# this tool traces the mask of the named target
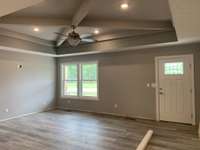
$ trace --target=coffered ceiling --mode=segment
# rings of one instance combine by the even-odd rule
[[[0,0],[0,30],[1,42],[0,49],[16,50],[16,40],[18,40],[18,47],[22,46],[22,52],[26,52],[27,48],[27,40],[30,45],[38,44],[41,46],[48,46],[52,51],[54,53],[58,52],[54,50],[62,49],[66,51],[67,42],[65,42],[67,37],[63,36],[71,32],[71,25],[76,26],[76,31],[83,37],[88,37],[94,40],[92,44],[84,44],[77,47],[74,49],[79,49],[82,45],[85,49],[86,45],[93,47],[97,47],[101,49],[105,49],[104,43],[111,43],[106,45],[111,49],[115,51],[119,44],[127,43],[127,45],[133,45],[129,47],[125,46],[124,49],[134,49],[134,42],[138,40],[138,45],[143,46],[146,38],[146,43],[158,43],[162,46],[170,45],[169,41],[175,41],[171,44],[181,44],[186,43],[199,42],[200,38],[199,22],[198,15],[200,11],[199,7],[200,1],[198,0],[119,0],[5,0]],[[156,45],[147,45],[148,48]],[[42,47],[41,50],[45,50],[47,49]],[[68,49],[72,49],[70,46]]]

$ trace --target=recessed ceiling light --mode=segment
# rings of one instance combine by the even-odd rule
[[[39,28],[35,27],[33,30],[36,32],[39,32]]]
[[[123,3],[122,5],[121,3],[121,9],[125,10],[128,9],[129,5],[127,3]]]
[[[94,32],[94,34],[99,34],[99,30],[97,29],[95,29]]]

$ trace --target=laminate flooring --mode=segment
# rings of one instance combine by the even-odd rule
[[[200,141],[197,136],[197,128],[193,126],[173,123],[148,121],[140,119],[133,119],[88,113],[72,112],[57,110],[37,114],[2,122],[0,122],[0,150],[135,150],[145,134],[149,129],[153,129],[155,132],[146,150],[200,150]]]

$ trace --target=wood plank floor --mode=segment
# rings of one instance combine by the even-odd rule
[[[195,127],[185,125],[170,123],[159,123],[151,121],[139,120],[133,120],[116,117],[96,115],[93,114],[61,111],[57,111],[45,112],[0,123],[0,150],[134,150],[145,134],[148,129],[153,129],[155,133],[147,149],[148,150],[200,150],[200,141],[197,136]]]

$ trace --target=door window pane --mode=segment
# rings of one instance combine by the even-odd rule
[[[184,73],[184,66],[183,62],[171,62],[169,63],[165,63],[164,66],[164,74],[167,75],[183,75]]]

